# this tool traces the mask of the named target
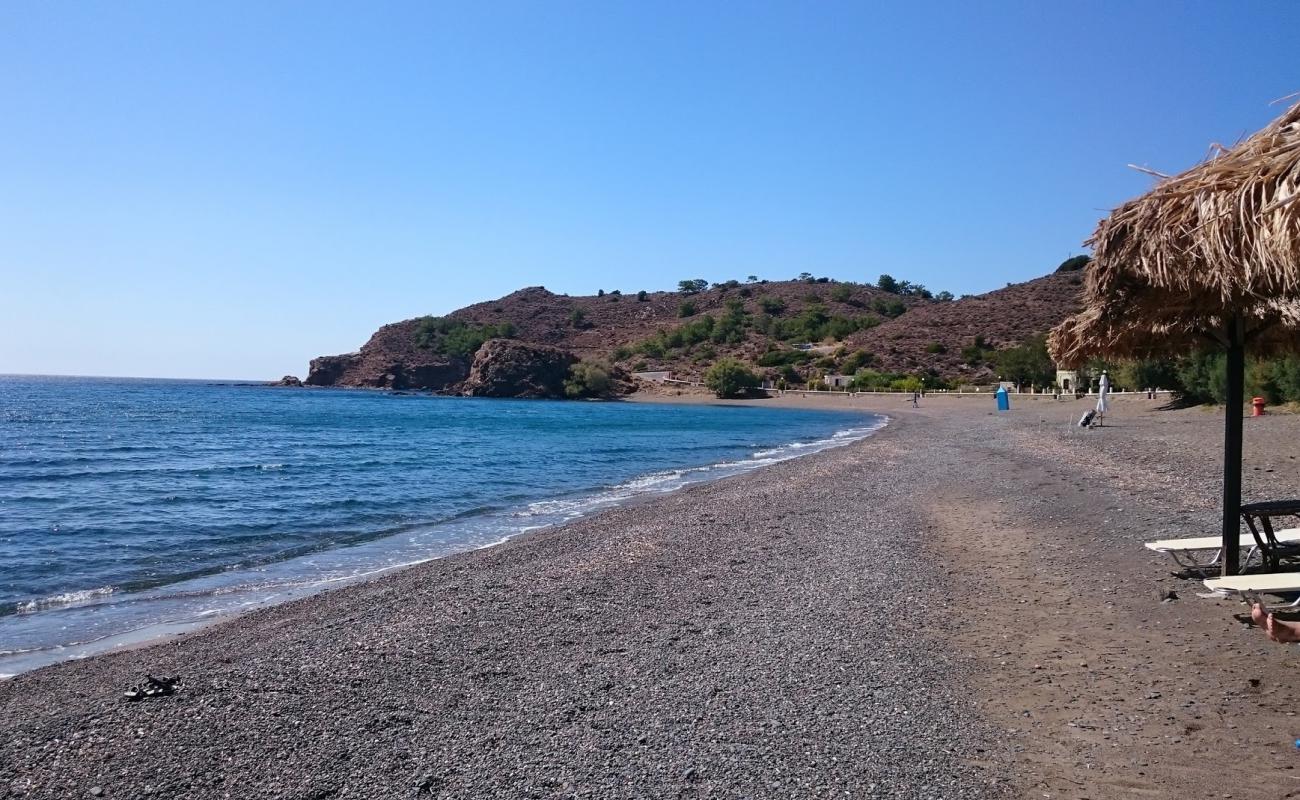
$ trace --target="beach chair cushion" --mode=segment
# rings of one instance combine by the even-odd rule
[[[1202,550],[1212,550],[1220,548],[1222,544],[1222,538],[1218,536],[1207,536],[1178,539],[1162,540],[1144,543],[1145,548],[1158,552],[1182,552]],[[1300,543],[1300,528],[1290,528],[1275,532],[1275,537],[1279,543]],[[1239,540],[1239,546],[1244,549],[1254,547],[1256,543],[1253,536],[1249,534],[1242,534]]]
[[[1224,577],[1204,580],[1204,585],[1212,591],[1220,593],[1239,592],[1282,593],[1300,592],[1300,572],[1289,572],[1287,573],[1269,573]]]

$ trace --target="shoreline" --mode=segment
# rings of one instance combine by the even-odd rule
[[[782,455],[751,453],[754,462],[729,461],[643,472],[618,485],[590,487],[583,491],[541,498],[514,508],[501,509],[472,519],[514,517],[537,503],[586,500],[586,506],[557,519],[533,525],[509,525],[502,521],[501,537],[481,543],[466,542],[443,553],[406,562],[375,567],[369,571],[307,584],[285,583],[263,600],[254,599],[237,609],[190,614],[108,634],[91,640],[0,654],[0,682],[30,671],[71,661],[164,644],[172,638],[236,621],[252,611],[292,603],[357,583],[381,580],[393,573],[464,553],[494,547],[544,531],[558,529],[616,508],[632,506],[693,486],[731,479],[788,460],[803,458],[874,435],[888,424],[888,418],[870,411],[843,409],[852,413],[862,413],[864,422],[874,417],[870,425],[841,428],[814,442],[788,441],[773,448]],[[192,579],[136,593],[110,594],[108,601],[75,603],[32,613],[97,613],[104,607],[147,600],[151,594],[164,598],[186,591]],[[408,530],[326,552],[340,556],[357,547],[382,549],[385,541],[395,542],[410,535]],[[680,481],[666,489],[644,488],[634,491],[630,486],[654,476],[676,474]],[[437,530],[468,518],[459,517],[425,525],[419,529]],[[704,475],[715,470],[724,471],[715,477],[690,478],[694,474]],[[275,564],[283,567],[296,559]],[[199,581],[208,581],[213,576],[202,576]]]
[[[0,782],[16,796],[78,796],[97,785],[110,797],[154,793],[192,796],[693,797],[875,796],[968,798],[1149,796],[1275,797],[1292,778],[1293,699],[1300,690],[1290,652],[1233,619],[1241,604],[1196,598],[1196,582],[1177,579],[1140,542],[1215,527],[1216,454],[1201,455],[1222,424],[1219,416],[1117,401],[1107,428],[1083,431],[1073,424],[1085,401],[1016,408],[1010,415],[956,401],[889,410],[891,425],[860,442],[681,491],[274,608],[153,647],[49,667],[0,683],[0,712],[13,722],[0,756]],[[1300,493],[1295,466],[1300,417],[1282,415],[1247,421],[1247,488],[1253,497]],[[182,677],[176,696],[125,704],[120,692],[147,673]]]

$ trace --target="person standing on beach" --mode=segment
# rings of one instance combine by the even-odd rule
[[[912,403],[914,408],[919,407],[919,401],[920,392],[914,390],[912,398]]]

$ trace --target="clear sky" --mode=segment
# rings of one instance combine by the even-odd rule
[[[455,308],[535,284],[564,293],[672,288],[680,278],[789,278],[803,271],[848,280],[873,280],[882,272],[960,294],[985,291],[1045,273],[1076,252],[1104,211],[1151,185],[1129,162],[1177,172],[1202,158],[1211,142],[1231,143],[1282,112],[1269,102],[1300,89],[1296,52],[1300,4],[1289,2],[898,2],[415,2],[33,2],[6,3],[0,25],[0,372],[261,379],[300,374],[312,356],[355,350],[380,323]]]

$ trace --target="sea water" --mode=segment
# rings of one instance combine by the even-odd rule
[[[90,654],[451,553],[491,545],[523,532],[565,522],[642,496],[731,475],[864,437],[884,422],[871,414],[771,408],[467,399],[364,391],[288,389],[221,382],[0,376],[0,676]]]

